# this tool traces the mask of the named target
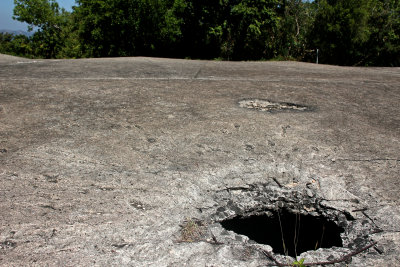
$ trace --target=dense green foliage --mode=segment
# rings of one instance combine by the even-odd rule
[[[54,0],[23,0],[19,1],[15,1],[14,18],[22,22],[25,22],[29,24],[29,30],[32,30],[34,26],[38,27],[38,31],[33,35],[31,47],[33,54],[42,56],[48,58],[56,57],[62,49],[65,41],[63,37],[65,35],[64,31],[68,22],[70,14],[63,9],[59,8],[58,3]]]
[[[400,66],[400,5],[398,0],[317,0],[313,1],[291,0],[77,0],[72,12],[67,12],[58,6],[56,0],[15,0],[14,18],[30,24],[30,30],[38,29],[32,37],[0,34],[0,52],[34,57],[55,58],[69,57],[148,56],[242,60],[290,59],[308,61],[315,61],[317,48],[320,52],[319,63],[346,65],[373,65]]]
[[[33,55],[31,47],[31,42],[27,36],[21,35],[14,36],[14,35],[7,33],[0,33],[0,53],[7,54],[12,54],[18,56],[22,56],[33,57]]]
[[[333,64],[354,65],[399,65],[400,53],[400,12],[398,0],[348,0],[344,1],[336,0],[321,0],[316,2],[316,13],[312,29],[309,38],[311,46],[320,48],[321,52],[321,62]]]

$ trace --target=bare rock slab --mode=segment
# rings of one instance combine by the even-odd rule
[[[399,68],[364,68],[331,66],[292,62],[233,62],[197,61],[151,58],[120,58],[64,60],[32,60],[0,55],[0,266],[109,266],[264,266],[304,258],[305,263],[335,261],[371,244],[375,244],[336,266],[399,266],[400,220],[400,159]],[[281,214],[289,221],[313,216],[338,226],[341,242],[328,247],[321,245],[322,234],[315,247],[304,251],[293,250],[295,255],[285,255],[280,246],[258,238],[265,230],[251,234],[224,227],[224,221],[255,219],[251,217],[275,218]],[[303,230],[300,219],[294,226]],[[308,234],[296,229],[296,236]]]

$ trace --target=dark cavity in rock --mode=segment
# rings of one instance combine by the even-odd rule
[[[239,106],[245,108],[250,109],[267,112],[289,111],[311,111],[310,107],[309,107],[302,105],[292,103],[282,102],[274,102],[269,100],[263,99],[245,99],[238,102]]]
[[[259,214],[248,216],[237,216],[233,218],[222,221],[221,225],[226,229],[245,236],[258,243],[270,245],[273,249],[275,253],[295,257],[306,251],[313,250],[320,248],[343,247],[343,243],[340,234],[345,230],[323,216],[316,216],[291,213],[285,209],[277,211],[272,211],[265,214]]]

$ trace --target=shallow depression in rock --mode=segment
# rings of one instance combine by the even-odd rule
[[[267,112],[288,111],[309,111],[310,109],[309,107],[302,105],[292,103],[282,102],[276,102],[264,99],[245,99],[238,102],[238,103],[240,107],[254,110]]]
[[[294,257],[305,251],[314,250],[321,248],[342,247],[343,243],[340,234],[345,230],[322,216],[317,216],[296,214],[283,209],[278,211],[269,211],[259,215],[243,216],[237,216],[233,218],[222,221],[221,224],[225,229],[233,231],[238,234],[245,235],[254,241],[258,243],[270,245],[273,249],[275,253],[292,256]]]

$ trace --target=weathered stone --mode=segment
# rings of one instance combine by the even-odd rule
[[[363,68],[331,66],[292,62],[227,62],[145,58],[126,58],[59,60],[33,60],[0,55],[0,251],[0,265],[27,266],[31,265],[52,266],[261,266],[273,263],[260,249],[273,253],[273,248],[258,244],[244,236],[224,229],[219,222],[226,218],[273,209],[279,207],[298,208],[305,214],[330,216],[346,228],[343,247],[304,252],[305,262],[337,259],[371,241],[378,241],[377,246],[352,257],[349,266],[397,266],[400,259],[400,198],[400,171],[399,68]],[[257,110],[242,108],[237,103],[244,99],[266,99],[274,103],[296,103],[300,107],[313,107],[305,112],[288,109],[284,112],[262,112],[263,104],[257,104]],[[281,255],[274,256],[282,262],[295,260]],[[186,229],[186,238],[192,242],[182,240],[182,229]]]

